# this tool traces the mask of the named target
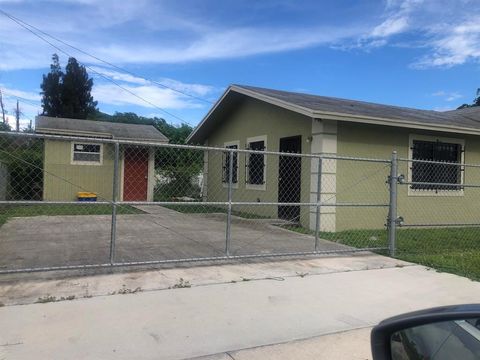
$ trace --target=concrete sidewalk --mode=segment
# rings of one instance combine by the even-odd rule
[[[151,291],[140,291],[134,294],[103,296],[42,304],[14,305],[0,308],[0,350],[5,353],[5,358],[20,359],[183,359],[210,355],[223,356],[228,352],[235,359],[267,358],[268,350],[281,348],[257,348],[266,345],[289,343],[283,351],[303,351],[309,346],[313,350],[316,340],[328,343],[328,338],[313,339],[322,335],[370,327],[389,316],[408,311],[440,305],[477,302],[480,297],[480,284],[458,276],[433,271],[420,266],[408,266],[395,260],[377,256],[377,268],[349,270],[345,265],[350,258],[341,258],[344,263],[335,271],[313,271],[324,259],[309,259],[314,262],[303,266],[306,272],[287,276],[298,264],[289,268],[288,262],[271,263],[256,272],[257,276],[234,282],[200,282],[202,268],[195,268],[197,279],[184,277],[193,287],[155,290],[153,284],[149,283]],[[223,280],[240,277],[241,268],[216,266],[209,269],[208,274],[218,273]],[[58,283],[58,297],[62,292],[62,283]],[[356,341],[368,341],[363,334]],[[356,258],[351,258],[352,263],[360,263]],[[283,271],[285,276],[276,276]],[[255,265],[250,270],[253,274]]]

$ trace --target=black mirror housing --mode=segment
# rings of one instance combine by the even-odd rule
[[[447,321],[463,320],[476,318],[480,318],[480,304],[467,304],[463,305],[456,305],[439,307],[423,310],[407,313],[384,320],[372,329],[371,336],[371,347],[374,360],[392,360],[391,338],[393,334],[406,329],[429,324]]]

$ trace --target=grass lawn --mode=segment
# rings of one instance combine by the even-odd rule
[[[9,218],[16,217],[46,216],[67,215],[106,215],[111,214],[112,209],[110,205],[101,204],[97,205],[67,205],[46,204],[42,205],[8,205],[0,206],[0,226],[7,222]],[[144,212],[131,206],[123,205],[117,207],[117,214],[140,214]]]
[[[227,208],[218,207],[209,205],[178,205],[164,205],[164,207],[173,210],[183,213],[201,213],[205,214],[210,213],[222,213],[227,214]],[[247,212],[238,211],[232,210],[232,215],[247,219],[268,219],[269,217]]]
[[[441,228],[401,229],[397,230],[397,245],[396,258],[420,264],[439,270],[456,274],[480,281],[480,227],[464,227],[462,228]],[[369,230],[352,230],[337,232],[320,232],[320,238],[337,242],[359,248],[387,247],[387,230]],[[284,226],[290,230],[310,234],[314,234],[310,230],[297,226]],[[376,251],[386,255],[386,251]]]

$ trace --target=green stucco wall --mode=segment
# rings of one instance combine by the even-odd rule
[[[310,144],[307,140],[311,134],[312,122],[310,118],[252,99],[247,99],[217,127],[206,142],[209,146],[224,147],[224,142],[239,141],[239,149],[246,149],[247,138],[258,136],[267,135],[267,151],[279,151],[279,144],[280,138],[300,135],[302,139],[302,153],[310,153]],[[278,202],[278,166],[279,160],[278,156],[266,155],[266,190],[251,190],[246,188],[245,179],[245,154],[239,154],[238,175],[238,187],[233,189],[233,201],[262,202]],[[210,151],[208,157],[207,196],[205,200],[212,201],[227,201],[227,188],[222,182],[222,152]],[[310,160],[305,158],[302,161],[301,186],[301,202],[309,202],[310,178]],[[277,218],[277,206],[272,206],[247,207],[233,209],[239,211],[246,211],[273,218]],[[308,207],[301,207],[301,221],[308,227]]]
[[[73,201],[77,199],[77,192],[86,191],[97,193],[98,200],[106,199],[109,200],[112,198],[112,182],[114,151],[112,144],[103,144],[103,165],[71,165],[71,142],[67,141],[45,140],[44,163],[44,191],[43,196],[45,201]]]
[[[428,131],[361,124],[338,122],[337,148],[339,155],[390,159],[393,150],[396,150],[400,158],[408,158],[410,134],[434,136],[448,138],[463,139],[465,143],[464,163],[480,164],[480,141],[478,137],[448,133],[432,132]],[[408,185],[398,185],[398,215],[405,219],[405,223],[414,224],[471,223],[480,223],[480,189],[466,188],[462,197],[455,192],[451,192],[447,195],[437,195],[425,192],[421,195],[408,195]],[[346,202],[388,203],[388,187],[385,182],[389,173],[389,167],[384,168],[383,164],[364,163],[348,161],[337,161],[337,202]],[[384,226],[388,209],[359,208],[343,208],[337,207],[336,230],[363,228],[380,228]],[[480,184],[480,168],[467,168],[464,173],[464,184]],[[399,174],[403,174],[407,177],[408,166],[406,162],[399,162]],[[365,177],[369,177],[354,187],[353,184]]]

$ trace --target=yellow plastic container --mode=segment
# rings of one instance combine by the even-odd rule
[[[77,196],[78,201],[96,201],[97,199],[97,194],[92,192],[79,192],[78,191]]]

